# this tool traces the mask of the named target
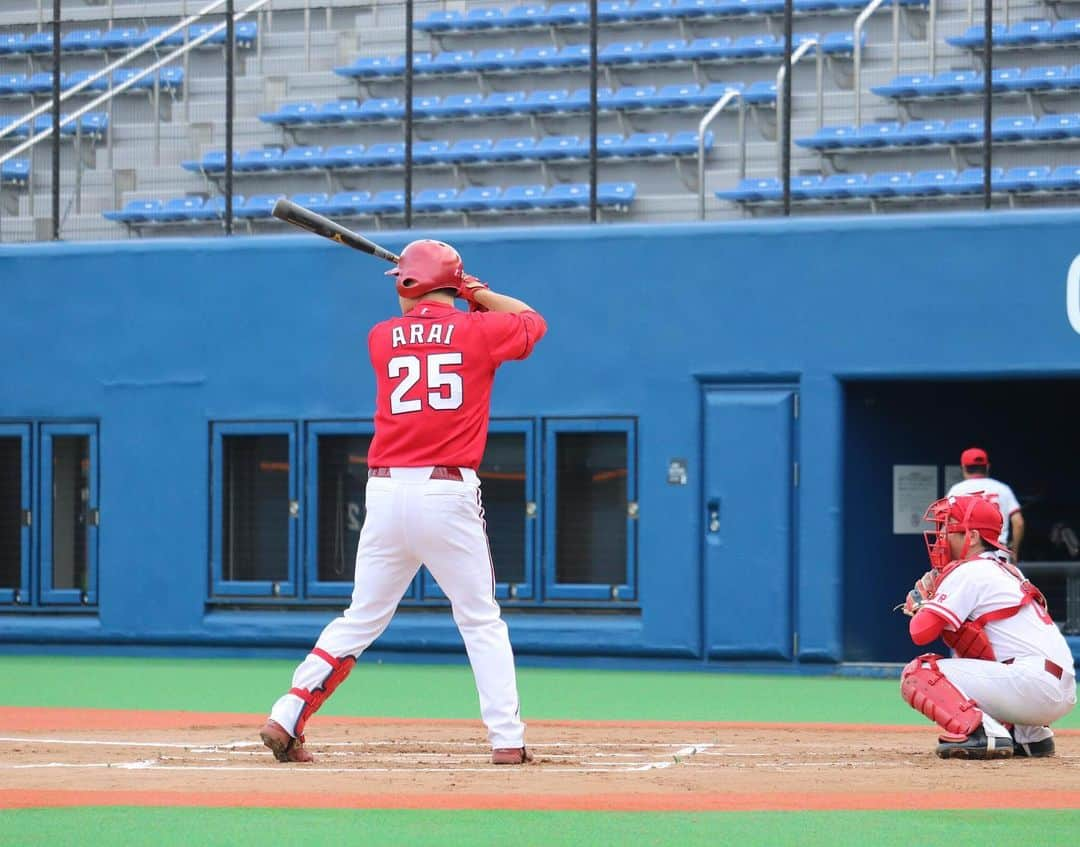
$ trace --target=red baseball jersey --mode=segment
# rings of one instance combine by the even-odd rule
[[[406,315],[379,323],[369,332],[369,352],[377,383],[375,433],[367,459],[370,467],[458,466],[476,469],[481,461],[486,443],[490,411],[490,397],[496,369],[503,361],[526,358],[546,331],[546,323],[538,313],[465,312],[446,304],[422,301]]]

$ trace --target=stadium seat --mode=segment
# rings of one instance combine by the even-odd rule
[[[118,87],[136,78],[140,71],[132,68],[120,68],[113,71],[112,78],[112,83],[114,87]],[[154,86],[154,75],[151,73],[143,76],[135,81],[125,90],[132,91],[145,91],[152,90]]]
[[[37,72],[26,78],[21,87],[18,89],[19,93],[32,94],[48,94],[52,91],[53,85],[53,76],[52,72]],[[61,72],[60,77],[61,88],[64,86],[65,75]]]
[[[1055,43],[1080,41],[1080,19],[1069,19],[1057,21],[1053,25],[1050,33],[1044,40]]]
[[[30,169],[30,161],[25,159],[12,159],[5,162],[0,167],[0,181],[19,185],[27,183],[29,179]]]
[[[444,154],[437,157],[437,161],[464,164],[486,161],[494,146],[494,141],[489,138],[475,138],[473,139],[462,139],[454,142]]]
[[[567,89],[553,89],[551,90],[537,90],[530,93],[526,99],[523,110],[531,114],[546,114],[564,111],[568,108],[570,95]]]
[[[305,112],[300,118],[300,122],[304,123],[322,125],[329,125],[341,123],[351,123],[361,120],[361,104],[355,99],[342,99],[330,101],[318,106],[314,112]]]
[[[600,23],[609,23],[628,20],[632,6],[630,0],[599,0],[597,7],[597,21]]]
[[[101,34],[99,41],[102,49],[108,51],[128,51],[147,42],[139,28],[122,27],[108,30]]]
[[[365,165],[365,147],[361,144],[353,144],[351,145],[335,145],[326,150],[320,162],[320,167],[335,169],[341,169],[359,167]]]
[[[882,97],[900,99],[914,98],[920,96],[924,87],[932,82],[933,78],[930,74],[910,74],[896,76],[891,82],[885,85],[871,87],[871,92]]]
[[[1030,67],[1023,72],[1021,79],[1023,90],[1028,91],[1048,91],[1063,86],[1069,75],[1068,69],[1063,65],[1043,66]]]
[[[644,86],[625,86],[616,91],[610,102],[612,108],[624,110],[631,110],[647,108],[651,105],[650,101],[656,94],[656,87],[651,85]]]
[[[496,141],[491,152],[488,156],[489,161],[502,162],[512,162],[525,160],[533,158],[536,141],[532,136],[525,137],[512,137],[500,139]]]
[[[812,136],[795,140],[796,145],[810,149],[822,151],[847,147],[858,134],[858,128],[853,125],[835,125],[833,126],[823,126]]]
[[[1009,46],[1013,47],[1033,45],[1048,40],[1052,29],[1052,22],[1048,20],[1037,20],[1033,21],[1019,21],[1012,24],[1008,27],[1005,33],[1000,36],[993,36],[994,46]]]
[[[451,144],[447,141],[414,141],[412,152],[413,162],[419,165],[438,163],[448,152]]]
[[[551,160],[571,158],[578,158],[589,155],[589,146],[587,142],[583,142],[575,135],[563,135],[561,136],[549,136],[541,139],[537,144],[533,153],[534,158],[542,160]]]
[[[949,193],[954,185],[957,177],[956,171],[952,169],[941,169],[937,170],[928,170],[920,171],[914,174],[906,193],[917,196],[935,196]]]
[[[597,187],[597,206],[602,207],[624,207],[629,205],[633,200],[636,194],[636,185],[631,182],[614,182],[612,183],[599,183]]]
[[[501,188],[497,186],[470,186],[459,192],[456,197],[445,204],[448,210],[466,212],[477,212],[489,210],[501,193]]]
[[[903,146],[919,146],[940,143],[942,136],[945,132],[946,126],[944,120],[930,120],[928,121],[910,121],[904,125],[901,131],[896,138],[896,144]]]
[[[791,180],[791,196],[793,200],[802,200],[811,199],[813,192],[820,187],[824,179],[820,174],[793,176]]]
[[[1044,181],[1044,185],[1048,190],[1059,191],[1073,191],[1080,190],[1080,166],[1072,165],[1063,165],[1055,168],[1048,179]]]
[[[951,45],[962,48],[971,48],[981,46],[984,40],[985,30],[984,25],[980,23],[968,27],[962,35],[949,37],[945,39]],[[994,23],[991,28],[992,41],[995,42],[1006,33],[1007,29],[1006,25],[1001,23]]]
[[[473,62],[474,54],[472,50],[445,51],[434,56],[425,70],[429,73],[436,74],[451,74],[473,69]]]
[[[516,57],[516,51],[512,48],[489,48],[477,51],[473,60],[473,68],[479,72],[504,70],[511,67]]]
[[[984,136],[984,121],[980,118],[959,118],[948,122],[938,139],[941,143],[958,144],[969,144],[981,141]]]
[[[552,4],[541,17],[542,21],[550,26],[587,23],[590,12],[588,3],[575,1],[577,2],[560,2]]]
[[[574,91],[571,95],[567,104],[567,109],[573,111],[588,111],[590,102],[590,89],[582,88]],[[612,101],[614,97],[614,91],[607,87],[597,87],[597,108],[602,111],[612,108]]]
[[[483,101],[484,95],[479,92],[464,94],[452,94],[444,96],[439,103],[427,109],[427,115],[434,117],[465,117],[476,113],[476,108]]]
[[[365,213],[372,198],[371,192],[366,191],[358,192],[344,192],[336,193],[327,203],[324,214],[331,216],[351,216]]]
[[[154,214],[160,211],[163,206],[162,201],[157,199],[137,200],[130,201],[119,211],[103,211],[103,215],[106,219],[125,223],[142,223],[151,221]]]
[[[188,220],[199,221],[223,220],[225,213],[225,198],[219,196],[207,200],[201,208],[191,210],[188,216]],[[233,214],[236,218],[236,212],[245,205],[245,196],[233,194],[232,204]]]
[[[61,51],[66,52],[98,52],[104,49],[102,34],[100,30],[94,29],[86,30],[73,30],[62,36],[61,41]]]
[[[158,212],[153,215],[153,220],[163,223],[187,221],[192,217],[192,213],[202,209],[205,204],[205,200],[200,194],[169,199]]]
[[[996,92],[1022,90],[1023,86],[1023,70],[1018,67],[997,69],[992,72],[991,79],[992,90]]]
[[[839,173],[830,175],[823,180],[820,185],[816,186],[809,190],[809,196],[813,199],[847,199],[857,196],[857,192],[868,185],[868,176],[864,173]]]
[[[779,179],[772,177],[765,178],[742,178],[735,189],[714,191],[715,196],[719,199],[742,203],[749,203],[773,201],[782,198],[782,185]]]
[[[377,98],[365,100],[355,112],[355,120],[365,121],[374,120],[400,120],[404,114],[404,106],[398,98]]]
[[[1034,129],[1029,132],[1029,137],[1034,140],[1048,141],[1080,137],[1080,112],[1063,114],[1045,115],[1039,119]]]
[[[973,70],[941,71],[932,78],[918,87],[920,96],[954,96],[969,92],[976,92],[982,86],[981,74]]]
[[[572,63],[569,57],[560,59],[560,47],[550,45],[523,48],[504,60],[502,67],[517,70],[527,70],[565,66],[568,62]]]
[[[633,0],[628,11],[624,15],[624,19],[632,21],[654,21],[671,17],[674,9],[674,0]]]
[[[698,150],[698,133],[694,130],[684,130],[672,134],[666,142],[660,145],[657,152],[661,154],[673,156],[696,155]],[[714,142],[714,133],[708,130],[703,137],[703,146],[706,151],[712,149]]]
[[[543,18],[547,11],[546,5],[542,3],[526,3],[511,8],[505,13],[503,24],[504,28],[529,28],[539,26],[544,23]]]
[[[777,97],[777,89],[775,80],[759,80],[754,82],[742,92],[742,99],[747,103],[752,105],[775,104]]]
[[[686,84],[674,84],[662,86],[652,100],[653,108],[672,108],[677,109],[686,108],[691,106],[708,105],[703,97],[701,86],[695,82]]]
[[[732,43],[731,38],[725,36],[695,38],[680,54],[682,59],[688,61],[707,61],[721,59],[727,56]]]
[[[853,196],[879,198],[895,197],[903,193],[903,189],[910,184],[912,176],[908,171],[877,172],[870,176],[866,185],[853,188]]]
[[[1018,142],[1026,140],[1031,136],[1028,135],[1036,129],[1037,119],[1033,116],[1004,116],[993,120],[991,128],[993,140],[1001,142]]]
[[[878,148],[891,146],[902,129],[902,125],[897,121],[879,121],[858,127],[856,136],[848,141],[848,146],[863,149]]]
[[[159,86],[162,90],[171,91],[182,89],[185,81],[184,75],[184,71],[182,67],[166,67],[159,70],[158,74],[159,78]]]
[[[139,36],[135,46],[141,46],[148,43],[171,28],[163,26],[152,26],[146,28]],[[184,34],[182,30],[176,32],[157,43],[157,47],[165,48],[179,46],[184,43]]]
[[[312,117],[319,113],[320,107],[313,102],[284,103],[276,112],[259,114],[259,119],[264,122],[282,126],[296,125],[308,122]]]
[[[364,213],[381,214],[399,214],[403,212],[405,200],[403,191],[398,190],[384,190],[376,193],[359,211]]]
[[[501,27],[504,19],[504,14],[501,8],[494,7],[470,8],[463,21],[458,23],[457,28],[466,31],[478,31]]]
[[[419,213],[439,213],[449,211],[458,193],[456,188],[438,188],[434,189],[425,189],[420,191],[414,196],[413,209]]]
[[[280,147],[268,147],[250,150],[242,154],[234,166],[237,172],[244,173],[264,172],[279,169],[284,150]]]
[[[494,92],[485,97],[483,101],[475,105],[476,114],[484,116],[492,116],[510,114],[515,112],[526,102],[527,96],[524,91],[513,91],[511,92]]]
[[[622,148],[625,140],[622,135],[611,133],[599,133],[597,136],[597,157],[615,157],[623,155]],[[589,144],[583,140],[587,156]]]
[[[286,195],[280,194],[259,194],[250,196],[241,207],[234,210],[234,217],[250,220],[271,217],[271,211],[279,198]]]
[[[0,97],[6,97],[20,92],[26,80],[25,74],[0,74]]]
[[[660,155],[665,152],[663,148],[669,143],[669,134],[665,132],[655,132],[651,133],[635,133],[626,138],[620,146],[618,152],[620,156],[633,157],[640,157]]]
[[[53,37],[51,31],[43,31],[29,34],[26,37],[19,52],[31,54],[51,53],[53,49]]]
[[[963,170],[957,175],[956,180],[949,188],[948,194],[963,195],[982,194],[984,190],[984,169],[980,167],[971,167]],[[1005,172],[1000,168],[991,168],[991,191],[1000,191],[1000,182]]]
[[[431,12],[423,19],[414,23],[414,28],[421,31],[437,33],[451,31],[458,28],[464,17],[461,11],[453,10],[436,10]]]
[[[1052,169],[1048,166],[1036,166],[1034,167],[1016,167],[1008,169],[995,188],[1012,193],[1020,193],[1047,190],[1047,182],[1052,183]]]
[[[640,41],[632,42],[613,42],[599,49],[598,59],[601,64],[612,65],[618,65],[638,63],[645,52],[645,44]]]
[[[852,32],[839,31],[826,34],[820,43],[822,52],[830,56],[854,54],[854,38]],[[860,36],[860,46],[865,48],[867,36],[865,30]]]
[[[489,201],[490,208],[498,210],[525,210],[535,208],[542,199],[546,189],[544,185],[538,184],[534,185],[516,185],[507,187],[500,196]]]
[[[23,52],[23,48],[25,40],[24,33],[0,33],[0,55],[14,55]]]
[[[674,0],[672,9],[674,18],[687,18],[710,17],[716,16],[722,7],[724,0]]]
[[[404,143],[379,143],[370,145],[362,155],[358,163],[367,166],[383,166],[400,165],[404,163]],[[415,148],[414,150],[414,162],[415,160]]]
[[[322,146],[298,146],[287,149],[282,157],[278,167],[283,170],[304,170],[321,167],[324,152]]]

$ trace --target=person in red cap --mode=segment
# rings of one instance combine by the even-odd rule
[[[546,331],[546,321],[525,302],[493,291],[477,278],[464,274],[461,257],[448,243],[422,239],[406,246],[394,271],[402,316],[378,323],[367,337],[376,383],[375,432],[367,457],[366,513],[356,552],[355,585],[350,606],[324,629],[313,649],[293,673],[291,688],[276,701],[259,735],[278,761],[306,763],[315,759],[304,746],[306,722],[350,673],[360,654],[385,630],[422,562],[448,597],[472,667],[495,764],[524,764],[532,759],[525,746],[511,643],[494,594],[495,582],[477,473],[486,445],[492,388],[496,369],[505,361],[527,358]],[[468,312],[455,308],[456,296],[469,304]]]
[[[942,731],[936,753],[943,758],[988,759],[1016,756],[1039,757],[1054,755],[1054,742],[1050,724],[1067,714],[1076,704],[1076,683],[1071,649],[1047,612],[1044,595],[1014,566],[1000,543],[1001,517],[996,505],[979,495],[946,496],[930,505],[923,519],[934,523],[934,529],[925,533],[931,568],[911,589],[902,608],[911,618],[908,630],[915,645],[924,646],[941,637],[953,652],[953,659],[929,652],[919,656],[903,668],[900,693],[907,703],[939,725]]]
[[[962,452],[960,461],[964,479],[951,487],[946,496],[956,496],[982,492],[983,496],[995,503],[1002,517],[1002,531],[998,540],[1000,545],[1009,547],[1014,562],[1019,562],[1021,544],[1024,536],[1025,526],[1020,505],[1012,489],[1006,484],[989,476],[990,465],[986,451],[978,447],[970,447]]]

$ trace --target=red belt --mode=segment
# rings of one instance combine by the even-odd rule
[[[1048,659],[1045,659],[1044,668],[1046,672],[1054,676],[1060,680],[1062,677],[1064,672],[1062,667]],[[1015,660],[1015,658],[1011,658],[1002,662],[1004,664],[1012,664]]]
[[[430,477],[433,480],[446,480],[463,482],[463,476],[459,468],[450,466],[435,466],[432,470]],[[370,467],[368,473],[369,478],[374,477],[391,477],[390,467]]]

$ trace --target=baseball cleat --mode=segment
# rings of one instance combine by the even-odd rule
[[[1026,743],[1014,742],[1014,756],[1036,758],[1055,756],[1055,745],[1053,737],[1049,737],[1039,741]]]
[[[277,761],[287,763],[314,763],[314,758],[310,752],[303,747],[303,742],[291,736],[282,726],[272,719],[268,719],[260,732],[260,736],[265,746],[269,748]]]
[[[983,728],[979,726],[971,735],[959,740],[941,740],[937,748],[937,754],[940,758],[947,759],[951,758],[984,760],[991,759],[1008,758],[1013,756],[1013,743],[1010,737],[987,736]]]
[[[524,746],[519,748],[497,748],[492,751],[492,763],[496,765],[515,765],[524,764],[533,761],[533,756]]]

